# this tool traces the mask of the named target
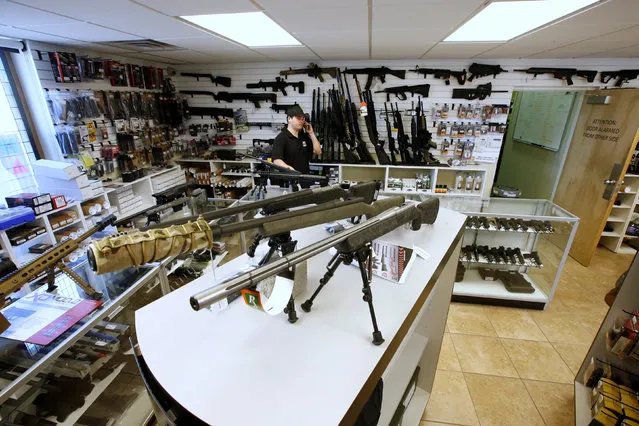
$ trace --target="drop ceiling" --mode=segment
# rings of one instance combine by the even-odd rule
[[[93,51],[147,59],[172,64],[267,61],[278,60],[413,59],[527,58],[626,58],[639,57],[639,0],[600,0],[596,5],[545,27],[505,43],[446,43],[441,41],[488,4],[490,0],[176,0],[0,0],[0,36],[88,48]],[[263,11],[301,42],[302,46],[287,48],[248,48],[180,20],[179,15],[249,12]],[[174,46],[163,50],[148,50],[108,43],[119,41],[153,39]]]

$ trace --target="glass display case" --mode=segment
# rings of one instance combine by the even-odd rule
[[[145,419],[151,411],[151,406],[132,354],[129,336],[135,337],[134,311],[164,295],[163,283],[166,279],[165,268],[159,264],[130,268],[114,273],[98,275],[92,272],[85,257],[71,268],[97,290],[103,293],[102,306],[84,317],[68,330],[48,344],[40,345],[0,337],[0,416],[2,425],[45,424],[82,425],[115,424],[123,418]],[[78,299],[86,298],[85,294],[67,275],[59,274],[56,278],[56,296]],[[34,292],[44,292],[48,288],[44,284]],[[32,291],[26,286],[21,297]]]
[[[488,199],[476,199],[465,197],[448,197],[440,200],[442,206],[459,212],[468,216],[464,232],[453,296],[453,301],[471,302],[538,309],[544,309],[552,298],[568,256],[579,221],[577,217],[548,200],[492,198]],[[425,196],[410,196],[411,199],[420,200]]]

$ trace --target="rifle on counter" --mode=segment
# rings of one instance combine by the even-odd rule
[[[526,69],[518,69],[513,71],[518,72],[522,72],[533,75],[535,77],[540,74],[552,74],[554,78],[566,80],[567,85],[573,85],[572,77],[576,75],[585,79],[589,82],[594,82],[594,80],[598,71],[594,70],[580,70],[573,68],[552,68],[533,67]]]
[[[505,90],[492,90],[492,84],[491,82],[481,85],[479,85],[475,88],[470,88],[466,89],[458,88],[453,89],[452,98],[457,99],[475,100],[476,99],[483,100],[490,96],[493,93],[509,93]]]
[[[79,248],[80,248],[80,243],[94,234],[103,230],[108,226],[114,224],[116,220],[115,215],[109,215],[75,239],[69,238],[56,244],[34,260],[24,265],[15,271],[0,278],[0,295],[3,297],[0,300],[0,306],[4,305],[6,297],[10,294],[18,290],[26,284],[38,278],[41,274],[46,273],[48,287],[46,291],[50,292],[56,289],[55,283],[56,269],[65,274],[84,290],[88,297],[95,300],[101,299],[103,294],[94,289],[77,274],[63,263],[63,259]]]
[[[492,65],[486,64],[472,63],[469,68],[469,72],[468,81],[473,81],[474,78],[479,78],[491,75],[495,78],[498,74],[509,71],[502,69],[500,65]]]
[[[608,83],[612,78],[616,78],[617,80],[614,85],[616,87],[622,87],[623,83],[627,83],[631,80],[639,78],[639,69],[628,69],[630,70],[608,71],[602,71],[600,77],[602,83]]]
[[[217,86],[219,84],[225,87],[231,87],[231,78],[227,77],[218,76],[216,77],[209,73],[200,73],[184,72],[179,73],[181,76],[194,77],[199,81],[200,78],[206,78],[210,79],[212,83],[213,83]]]
[[[327,74],[333,78],[336,78],[338,72],[338,68],[334,67],[327,68],[323,68],[314,63],[310,63],[307,68],[297,69],[292,69],[280,71],[279,74],[286,77],[289,75],[305,74],[309,76],[317,79],[321,82],[324,82],[324,78],[322,74]]]
[[[265,90],[271,87],[273,92],[281,91],[284,96],[287,96],[286,87],[291,86],[301,94],[305,94],[305,87],[304,82],[288,82],[284,80],[280,77],[276,77],[276,81],[270,82],[265,82],[261,80],[257,83],[247,83],[245,87],[250,89],[257,88],[262,88]]]
[[[404,86],[399,86],[387,88],[374,92],[377,93],[387,93],[387,101],[390,101],[390,94],[394,94],[398,99],[403,100],[407,100],[407,95],[405,94],[410,92],[411,96],[420,95],[423,97],[429,97],[430,84],[420,84],[422,85]]]
[[[393,70],[383,66],[378,68],[347,69],[342,73],[350,74],[354,76],[358,74],[363,74],[367,75],[367,81],[365,86],[365,90],[369,90],[372,84],[373,78],[379,78],[381,83],[385,83],[386,79],[386,75],[389,74],[401,79],[405,79],[406,70]]]
[[[372,258],[371,245],[372,241],[396,229],[404,224],[409,223],[413,231],[419,230],[423,224],[431,224],[435,222],[439,209],[439,202],[437,198],[431,198],[421,203],[406,205],[396,209],[390,209],[367,218],[365,222],[275,260],[268,264],[250,271],[223,283],[201,291],[191,296],[189,302],[192,308],[197,311],[223,300],[244,289],[254,287],[261,281],[283,271],[333,247],[338,251],[329,262],[328,269],[311,298],[301,305],[304,311],[310,312],[315,299],[342,263],[349,263],[356,259],[361,273],[364,297],[368,305],[373,327],[373,344],[380,345],[384,340],[378,328],[374,310],[372,292],[370,287]]]
[[[233,93],[222,91],[216,94],[215,98],[218,102],[222,101],[226,102],[230,102],[238,100],[243,100],[247,102],[252,102],[256,108],[261,108],[261,102],[267,101],[266,102],[277,103],[277,94],[269,94],[237,93]]]
[[[440,79],[444,79],[446,85],[450,85],[450,76],[455,77],[460,85],[464,85],[466,81],[466,70],[458,71],[454,71],[447,69],[443,69],[421,68],[417,67],[414,69],[408,71],[415,72],[421,74],[425,77],[430,74],[433,74],[434,78]]]
[[[370,90],[365,90],[363,93],[356,75],[354,76],[358,93],[360,99],[360,103],[365,103],[369,112],[365,117],[365,121],[369,138],[374,147],[379,165],[386,165],[390,164],[390,160],[383,148],[382,141],[379,140],[378,135],[375,113],[375,110]]]

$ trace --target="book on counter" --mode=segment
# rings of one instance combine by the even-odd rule
[[[68,297],[46,292],[47,285],[44,285],[9,305],[0,311],[12,325],[2,333],[0,337],[42,345],[47,345],[62,334],[87,315],[102,305],[101,301],[79,298]]]

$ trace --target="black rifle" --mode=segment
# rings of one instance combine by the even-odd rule
[[[608,83],[612,78],[616,78],[615,87],[619,87],[633,79],[637,79],[639,76],[639,69],[628,69],[630,70],[608,71],[602,71],[600,78],[602,83]]]
[[[370,90],[362,91],[356,73],[354,76],[359,97],[361,102],[367,103],[368,113],[365,118],[365,121],[369,138],[374,147],[379,164],[386,165],[390,163],[390,160],[384,150],[381,141],[379,141],[375,116],[375,110]]]
[[[515,70],[515,72],[523,72],[531,74],[535,77],[540,74],[553,74],[554,78],[567,80],[567,85],[573,85],[572,77],[576,75],[583,78],[587,79],[588,82],[593,82],[598,71],[594,70],[580,70],[573,68],[553,68],[531,67],[532,68]]]
[[[194,95],[202,95],[211,96],[215,99],[217,98],[216,97],[215,93],[210,91],[190,90],[183,90],[179,91],[180,94],[191,95],[192,98],[193,96]]]
[[[446,85],[450,85],[450,78],[451,76],[455,77],[460,85],[464,85],[467,77],[466,70],[458,71],[454,71],[446,69],[440,69],[422,68],[416,67],[416,69],[408,71],[415,72],[421,74],[425,77],[429,74],[433,74],[434,78],[444,79]]]
[[[391,103],[391,111],[393,112],[394,120],[394,126],[398,129],[397,136],[398,143],[399,147],[401,160],[403,164],[412,164],[413,160],[411,155],[408,149],[409,149],[410,138],[405,132],[403,120],[402,116],[396,102],[394,112]]]
[[[237,100],[241,100],[248,101],[252,102],[256,108],[261,108],[261,102],[266,101],[274,103],[278,100],[276,94],[264,94],[242,93],[233,93],[223,91],[219,92],[215,95],[215,99],[219,101],[231,102]]]
[[[265,82],[261,80],[257,83],[250,83],[246,84],[246,88],[252,89],[255,88],[262,88],[265,90],[268,88],[272,88],[273,92],[281,91],[284,96],[287,96],[287,93],[285,89],[288,86],[292,86],[294,90],[297,90],[300,94],[304,94],[305,90],[304,82],[289,82],[285,81],[280,77],[276,77],[275,81],[269,82]]]
[[[285,112],[290,108],[299,104],[278,104],[274,103],[271,105],[271,109],[272,109],[279,113],[280,112]]]
[[[508,91],[496,91],[492,90],[492,84],[491,82],[481,85],[479,85],[475,88],[471,88],[467,89],[457,88],[453,89],[452,98],[457,99],[475,100],[476,99],[483,100],[488,97],[493,93],[508,93]]]
[[[310,77],[317,78],[320,82],[324,82],[323,74],[325,73],[334,78],[336,78],[338,72],[338,68],[334,67],[326,68],[321,68],[316,64],[310,63],[307,68],[297,69],[292,69],[280,71],[280,75],[284,76],[300,74],[306,74]]]
[[[386,79],[386,75],[389,74],[401,79],[405,79],[406,70],[392,70],[386,67],[382,67],[376,68],[347,69],[343,72],[352,75],[363,74],[367,74],[367,81],[365,86],[365,90],[369,90],[372,84],[373,78],[377,77],[380,79],[381,83],[385,83]]]
[[[216,77],[209,73],[200,73],[182,72],[180,75],[182,76],[193,77],[197,78],[198,82],[200,77],[205,78],[209,78],[216,86],[219,84],[225,87],[231,87],[231,78],[227,77],[220,76]]]
[[[474,78],[478,78],[493,75],[494,79],[498,74],[509,71],[502,69],[500,65],[490,65],[486,64],[472,63],[469,68],[469,72],[468,81],[473,81]]]
[[[353,130],[352,134],[355,140],[357,150],[362,161],[362,162],[376,164],[367,147],[366,144],[362,138],[361,131],[359,125],[359,117],[358,108],[352,100],[347,80],[344,76],[343,80],[348,99],[348,105],[347,106],[350,110],[350,117],[352,117],[352,124]]]
[[[429,94],[430,84],[420,84],[422,85],[405,86],[401,86],[386,88],[374,93],[387,93],[387,101],[390,101],[390,94],[394,94],[398,99],[403,100],[407,100],[407,92],[414,96],[417,94],[427,98]]]
[[[184,115],[187,119],[193,116],[199,116],[203,117],[205,115],[213,117],[226,117],[230,118],[234,117],[232,108],[201,107],[190,107],[186,101],[183,104],[183,109]]]
[[[352,164],[361,162],[359,156],[350,144],[351,140],[347,121],[338,90],[334,89],[331,89],[327,92],[332,106],[330,117],[332,121],[331,127],[335,130],[337,136],[338,150],[337,159],[340,160],[340,149],[342,146],[344,150],[343,152],[345,161]]]
[[[389,120],[387,104],[384,102],[385,115],[385,119],[387,132],[388,144],[390,155],[392,165],[397,165],[396,152],[395,139],[393,138],[391,125]]]

